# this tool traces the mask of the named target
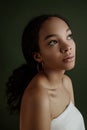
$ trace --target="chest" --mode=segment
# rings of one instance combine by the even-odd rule
[[[54,89],[49,91],[50,105],[51,115],[52,119],[60,115],[65,109],[69,103],[70,101],[69,94],[65,88],[57,88],[59,89]]]

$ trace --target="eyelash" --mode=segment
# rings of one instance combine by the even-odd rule
[[[72,34],[69,34],[67,37],[68,40],[70,40],[73,39]],[[68,38],[69,36],[71,38],[69,39]]]
[[[52,46],[58,43],[58,41],[56,40],[52,40],[47,44],[50,46]]]

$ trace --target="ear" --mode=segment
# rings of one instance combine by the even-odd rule
[[[39,52],[34,52],[33,55],[33,59],[34,57],[35,61],[40,62],[38,63],[42,62],[42,58]]]

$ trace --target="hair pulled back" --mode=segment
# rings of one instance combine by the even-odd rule
[[[38,73],[37,68],[37,63],[34,59],[33,56],[33,52],[39,52],[38,40],[39,38],[39,31],[41,27],[44,22],[45,21],[50,18],[52,17],[56,17],[61,19],[66,22],[69,27],[70,27],[69,23],[67,22],[66,18],[63,17],[59,15],[43,15],[36,17],[30,21],[26,27],[25,27],[22,37],[22,49],[24,57],[26,61],[26,64],[21,65],[20,67],[14,70],[12,76],[10,76],[8,81],[6,85],[7,103],[10,109],[10,112],[20,111],[20,106],[23,93],[25,89],[34,76]]]

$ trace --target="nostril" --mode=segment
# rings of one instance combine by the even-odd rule
[[[71,48],[70,46],[69,50],[73,49]]]
[[[63,53],[70,51],[72,48],[70,47],[66,47],[68,48],[62,48],[61,51]]]
[[[68,49],[64,49],[66,50],[63,50],[63,53],[68,51]]]
[[[64,51],[67,52],[69,50],[67,49]]]

